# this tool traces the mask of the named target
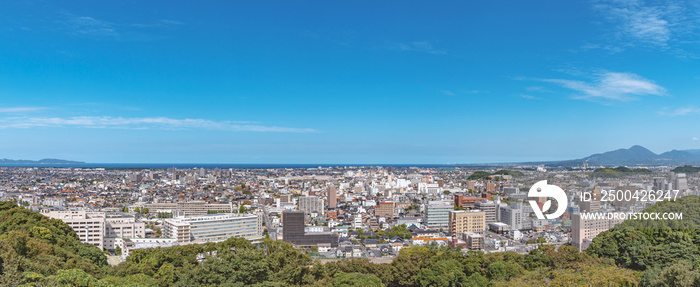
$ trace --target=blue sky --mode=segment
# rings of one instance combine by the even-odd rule
[[[465,163],[570,159],[638,144],[658,153],[673,149],[700,149],[700,90],[700,4],[696,1],[602,1],[337,1],[132,1],[2,1],[0,16],[0,158],[24,159],[61,158],[93,162],[221,163]]]

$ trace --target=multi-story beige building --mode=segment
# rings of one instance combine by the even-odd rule
[[[585,250],[590,244],[593,239],[599,234],[612,228],[623,221],[622,219],[593,219],[583,218],[580,213],[575,213],[571,215],[572,233],[572,245],[580,250]]]
[[[78,236],[81,242],[92,244],[104,250],[105,218],[105,214],[101,212],[73,211],[49,211],[47,210],[42,212],[43,215],[52,218],[61,220],[73,229]]]
[[[115,244],[117,238],[145,238],[145,231],[146,227],[144,222],[137,222],[134,217],[120,213],[106,213],[105,224],[104,249],[110,250],[114,250]]]
[[[380,202],[378,206],[375,209],[375,216],[386,217],[394,217],[395,203],[393,202]]]
[[[477,233],[481,233],[485,232],[486,227],[485,220],[486,215],[485,212],[478,210],[462,210],[458,211],[450,211],[449,216],[449,225],[451,234],[455,235],[460,234],[466,232]]]
[[[141,238],[145,237],[145,223],[136,221],[134,217],[121,213],[90,212],[84,211],[42,211],[42,214],[50,218],[60,219],[72,228],[76,233],[82,242],[92,244],[104,250],[113,250],[116,238]]]
[[[188,202],[166,203],[155,203],[147,204],[143,207],[148,208],[149,214],[156,214],[159,212],[170,212],[179,210],[185,215],[204,215],[208,213],[208,211],[225,212],[233,212],[233,204],[231,203],[220,204],[214,203],[208,203],[204,201],[190,201]]]

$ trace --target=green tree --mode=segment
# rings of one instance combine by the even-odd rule
[[[333,286],[340,287],[380,287],[385,285],[382,282],[377,276],[372,274],[352,273],[339,272],[335,274],[333,282]]]
[[[447,260],[441,260],[421,269],[418,275],[419,286],[442,286],[446,287],[461,286],[462,283],[466,282],[467,278],[462,270],[463,268],[459,261],[452,259]]]

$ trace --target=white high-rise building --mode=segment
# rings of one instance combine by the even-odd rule
[[[426,226],[429,228],[445,228],[449,227],[449,215],[450,211],[454,211],[454,206],[452,202],[438,201],[429,201],[426,210]]]
[[[304,196],[299,198],[299,210],[304,212],[306,214],[317,213],[320,215],[324,215],[324,200],[316,196]]]

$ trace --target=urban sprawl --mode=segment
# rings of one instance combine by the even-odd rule
[[[113,263],[123,260],[135,249],[224,241],[232,237],[242,237],[256,244],[266,237],[288,242],[318,258],[349,258],[392,259],[405,246],[434,244],[490,253],[512,251],[525,254],[542,243],[557,245],[569,243],[581,250],[585,249],[598,234],[613,227],[622,220],[599,219],[580,215],[598,212],[639,212],[657,201],[601,200],[601,191],[674,190],[681,196],[698,193],[700,181],[697,175],[671,172],[671,167],[652,167],[648,172],[627,174],[617,177],[597,177],[592,168],[585,165],[577,168],[547,170],[543,167],[512,167],[508,169],[436,168],[360,167],[354,166],[338,167],[258,169],[128,169],[25,167],[0,167],[0,200],[11,201],[51,218],[60,219],[73,228],[81,241],[92,244],[111,254]],[[537,219],[529,202],[528,191],[533,184],[543,179],[566,190],[568,200],[566,212],[558,219]],[[547,199],[538,198],[540,208]],[[552,210],[559,204],[555,200]]]

